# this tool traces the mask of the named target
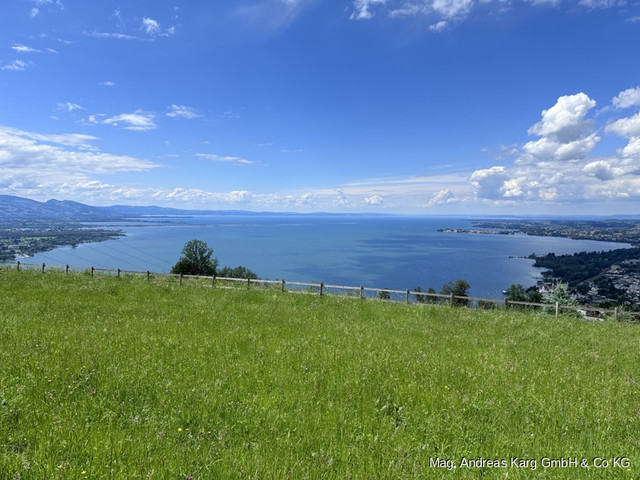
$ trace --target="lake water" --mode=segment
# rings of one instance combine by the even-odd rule
[[[100,225],[122,229],[127,236],[111,241],[81,245],[76,248],[64,247],[23,260],[36,263],[157,272],[168,272],[177,261],[185,242],[196,238],[207,242],[218,258],[220,266],[246,266],[265,279],[282,279],[294,281],[394,289],[433,288],[439,291],[444,283],[462,278],[471,284],[471,296],[502,299],[501,291],[512,284],[519,283],[526,287],[537,283],[541,271],[532,266],[532,261],[521,257],[552,252],[560,254],[621,248],[629,245],[616,243],[521,235],[487,235],[437,232],[438,228],[473,228],[472,219],[438,217],[319,215],[212,215],[188,218],[155,219]]]

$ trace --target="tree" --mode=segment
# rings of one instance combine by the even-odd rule
[[[209,248],[207,244],[200,240],[195,239],[186,243],[182,251],[182,255],[178,261],[171,269],[171,273],[175,274],[212,276],[216,275],[218,263],[217,257],[212,257],[213,253],[213,249]]]
[[[512,284],[506,291],[506,295],[505,301],[516,301],[523,302],[527,300],[526,293],[524,287],[520,284]]]
[[[417,304],[418,303],[426,303],[426,298],[428,298],[424,295],[415,295]],[[420,286],[416,286],[413,290],[414,292],[421,293],[423,292],[422,288]]]
[[[217,271],[217,276],[229,278],[254,279],[258,279],[258,276],[252,271],[244,266],[240,266],[233,268],[226,266]]]
[[[554,288],[550,295],[545,299],[545,303],[555,304],[556,302],[560,305],[567,306],[578,306],[578,301],[574,296],[569,293],[568,284],[564,283],[557,283]]]
[[[526,290],[527,295],[527,299],[526,301],[530,303],[542,303],[544,299],[538,288],[534,286],[530,287]]]
[[[466,280],[459,279],[455,283],[449,282],[443,285],[442,289],[440,293],[444,295],[453,295],[454,297],[451,305],[458,306],[468,306],[470,301],[462,298],[455,298],[458,297],[466,297],[468,296],[467,292],[471,285]]]

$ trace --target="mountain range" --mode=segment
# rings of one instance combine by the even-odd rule
[[[102,207],[92,206],[77,202],[68,200],[63,201],[52,199],[45,202],[40,202],[22,197],[7,195],[0,195],[0,222],[7,221],[55,221],[88,222],[115,221],[134,217],[149,216],[177,216],[211,214],[256,214],[252,212],[239,210],[186,210],[153,206],[139,206],[117,205]]]

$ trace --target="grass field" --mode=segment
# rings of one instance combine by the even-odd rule
[[[392,304],[379,301],[290,294],[267,290],[235,290],[157,285],[137,279],[57,273],[0,271],[0,479],[266,479],[559,478],[640,478],[640,325],[589,321],[499,310],[479,311],[451,307]]]

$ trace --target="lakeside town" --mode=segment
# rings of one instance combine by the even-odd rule
[[[575,220],[560,219],[548,220],[504,220],[486,220],[474,222],[475,229],[447,229],[446,231],[460,233],[525,235],[564,237],[574,239],[583,239],[631,244],[632,248],[623,248],[606,252],[584,252],[572,255],[560,255],[550,254],[543,257],[530,256],[537,262],[533,265],[548,269],[544,274],[545,281],[539,287],[539,292],[544,296],[551,292],[555,283],[561,282],[569,284],[570,290],[580,304],[606,307],[621,305],[633,309],[640,309],[640,247],[640,221],[635,219],[589,220],[585,219]]]

